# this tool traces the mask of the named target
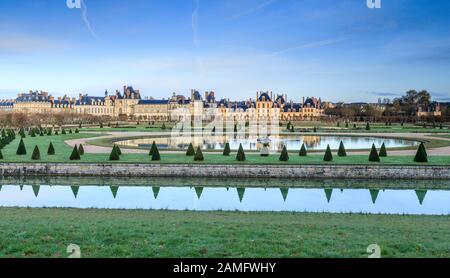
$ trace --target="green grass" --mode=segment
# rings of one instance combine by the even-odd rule
[[[414,216],[339,214],[282,213],[207,212],[141,211],[58,209],[34,209],[0,208],[1,231],[0,236],[0,257],[67,257],[66,249],[69,244],[76,244],[80,246],[82,256],[86,258],[99,257],[192,257],[196,258],[213,257],[258,257],[346,257],[367,258],[366,247],[375,243],[381,246],[381,257],[450,257],[450,225],[450,216]]]
[[[323,162],[323,155],[311,155],[307,157],[299,157],[297,153],[290,153],[290,159],[287,163],[279,161],[279,155],[275,154],[268,157],[262,157],[254,153],[247,153],[247,161],[243,162],[237,162],[235,158],[237,152],[233,152],[230,156],[223,156],[219,153],[204,153],[205,160],[200,162],[195,162],[192,157],[189,157],[175,153],[161,153],[161,161],[153,163],[147,154],[123,154],[119,161],[109,161],[109,154],[96,154],[88,153],[84,155],[80,161],[70,161],[69,158],[72,148],[63,142],[72,139],[100,136],[97,134],[81,134],[53,135],[55,136],[33,137],[28,136],[24,140],[28,154],[24,156],[17,156],[16,152],[20,139],[18,138],[2,150],[4,157],[3,162],[57,162],[66,163],[70,162],[81,163],[145,163],[182,164],[186,163],[197,164],[266,164],[289,165],[297,165],[301,164],[308,165],[337,165],[361,164],[378,165],[382,164],[393,165],[424,165],[422,164],[413,162],[413,157],[405,156],[392,156],[385,158],[379,163],[372,163],[368,161],[368,155],[350,155],[346,157],[339,157],[334,153],[334,162]],[[450,156],[436,156],[429,158],[429,162],[425,165],[450,165]],[[37,161],[31,160],[31,153],[35,145],[39,146],[41,153],[41,160]],[[56,151],[56,155],[52,156],[47,155],[47,148],[51,140]]]

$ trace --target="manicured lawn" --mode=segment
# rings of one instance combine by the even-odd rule
[[[2,151],[4,158],[3,162],[62,162],[66,163],[70,162],[85,163],[161,163],[168,164],[172,163],[177,164],[183,163],[204,164],[268,164],[291,165],[303,164],[307,165],[322,164],[330,165],[341,164],[363,164],[378,165],[383,164],[394,165],[398,164],[415,165],[423,165],[423,164],[413,162],[413,157],[405,156],[394,156],[385,158],[379,163],[372,163],[368,161],[368,155],[351,155],[344,157],[339,157],[334,153],[334,162],[324,162],[322,155],[318,154],[301,157],[296,153],[290,153],[290,159],[287,163],[279,161],[279,154],[274,154],[269,157],[262,157],[258,154],[252,153],[247,153],[247,162],[236,162],[236,151],[229,156],[224,156],[219,153],[204,153],[205,160],[201,162],[194,162],[192,157],[188,157],[181,153],[161,153],[161,161],[157,162],[152,162],[150,157],[146,154],[123,154],[119,161],[109,162],[109,154],[96,154],[88,153],[84,155],[80,161],[70,161],[69,158],[72,151],[71,147],[63,142],[67,140],[73,139],[99,136],[99,134],[81,134],[74,134],[32,137],[28,136],[24,139],[27,151],[27,155],[23,156],[16,155],[17,148],[20,140],[19,136],[9,145],[5,147]],[[429,157],[429,161],[426,165],[450,165],[450,156],[437,156],[433,157]],[[31,160],[31,154],[35,145],[38,145],[41,153],[41,160],[37,161]],[[48,144],[52,142],[56,151],[54,156],[47,155]]]
[[[413,216],[337,214],[278,213],[206,212],[88,210],[68,209],[32,209],[0,208],[1,231],[0,236],[0,257],[67,257],[66,249],[69,244],[80,245],[82,257],[245,257],[367,257],[366,249],[369,244],[380,244],[382,257],[450,257],[450,225],[450,216]]]

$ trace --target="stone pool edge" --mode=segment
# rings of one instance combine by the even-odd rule
[[[371,165],[247,165],[191,164],[125,164],[91,163],[87,164],[55,163],[1,163],[0,168],[0,176],[93,176],[116,177],[217,177],[244,178],[322,178],[349,179],[450,179],[450,166],[433,166]]]

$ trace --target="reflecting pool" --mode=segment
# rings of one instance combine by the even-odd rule
[[[105,185],[102,181],[95,185],[95,180],[86,181],[67,178],[66,180],[27,180],[18,182],[3,180],[0,186],[0,206],[9,207],[61,207],[84,208],[125,209],[158,209],[208,211],[222,210],[227,211],[272,211],[354,213],[413,214],[439,215],[450,214],[450,187],[440,188],[448,186],[449,181],[435,181],[428,184],[430,188],[426,188],[426,183],[417,183],[417,188],[414,181],[406,181],[398,183],[401,187],[411,188],[394,188],[396,183],[379,181],[294,181],[290,180],[276,181],[272,180],[266,181],[236,180],[228,182],[227,180],[213,182],[201,179],[183,181],[183,179],[173,180],[169,179],[145,180],[127,185],[125,179],[123,184],[115,184]]]
[[[310,150],[325,150],[328,144],[333,149],[338,149],[341,140],[347,149],[370,149],[373,143],[378,149],[384,142],[387,148],[416,146],[420,142],[402,139],[356,136],[337,136],[293,135],[284,135],[282,136],[273,136],[269,137],[270,141],[270,149],[273,151],[281,150],[285,144],[288,150],[299,150],[302,144],[305,144],[306,148]],[[226,142],[229,142],[231,150],[237,150],[242,143],[244,150],[260,150],[262,146],[258,141],[258,136],[248,136],[236,137],[232,136],[180,137],[154,137],[133,139],[116,142],[119,146],[127,147],[150,148],[154,140],[160,149],[186,149],[191,142],[196,146],[201,146],[205,150],[223,150]]]

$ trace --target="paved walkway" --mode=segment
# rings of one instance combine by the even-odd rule
[[[65,141],[67,144],[73,147],[75,145],[83,144],[85,152],[90,153],[110,153],[112,148],[113,147],[106,147],[91,145],[88,143],[91,141],[100,139],[123,138],[132,137],[147,136],[151,135],[156,137],[171,134],[167,132],[107,132],[104,136],[89,138],[84,138]],[[450,141],[450,138],[445,138],[435,137],[435,134],[425,133],[357,133],[356,135],[360,136],[383,137],[395,138],[427,140],[434,139]],[[434,156],[450,156],[450,146],[445,147],[427,149],[428,154]],[[407,156],[416,154],[416,150],[395,150],[389,151],[389,155]],[[122,153],[148,153],[148,150],[122,148]],[[349,150],[348,153],[365,155],[368,151],[353,151]],[[355,133],[340,133],[337,135],[355,135]],[[180,153],[176,151],[162,151],[162,153]],[[331,135],[328,133],[317,133],[316,135]],[[309,132],[305,135],[311,135]],[[320,152],[315,154],[321,154]]]

